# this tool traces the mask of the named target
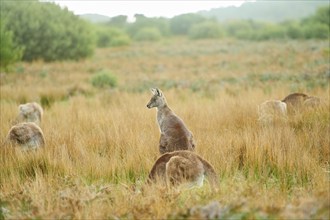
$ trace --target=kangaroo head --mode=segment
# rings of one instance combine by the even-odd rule
[[[153,95],[147,105],[148,108],[159,107],[164,107],[162,106],[166,105],[166,100],[161,90],[157,88],[152,88],[151,91]]]
[[[28,103],[29,104],[23,104],[19,105],[19,110],[20,114],[26,116],[26,117],[34,112],[34,108]]]
[[[40,123],[42,115],[42,110],[38,108],[36,103],[25,103],[27,104],[23,104],[19,105],[18,110],[19,108],[19,113],[17,117],[17,120],[23,122],[35,122],[38,124]]]

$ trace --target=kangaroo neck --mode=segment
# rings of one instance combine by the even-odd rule
[[[157,107],[157,119],[160,129],[161,132],[164,132],[164,122],[169,114],[171,114],[171,110],[166,104],[160,107]]]
[[[171,109],[166,105],[168,104],[165,104],[162,106],[157,107],[157,111],[158,117],[163,117],[161,116],[167,115],[167,113],[171,112]]]

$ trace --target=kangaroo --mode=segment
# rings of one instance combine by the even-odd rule
[[[187,150],[194,151],[195,147],[195,144],[193,139],[193,135],[188,129],[181,118],[180,118],[168,107],[166,99],[161,90],[157,89],[150,89],[153,95],[147,106],[149,109],[155,107],[157,108],[157,119],[161,134],[159,144],[159,150],[160,154],[165,154],[163,153],[179,150]]]
[[[304,107],[307,108],[315,108],[320,106],[321,104],[321,99],[318,97],[313,96],[309,96],[303,103]]]
[[[291,94],[290,94],[283,99],[282,102],[285,102],[287,104],[288,110],[289,113],[293,113],[298,111],[298,112],[302,109],[303,103],[308,97],[309,96],[303,93],[293,93]]]
[[[39,126],[36,124],[32,122],[24,122],[13,126],[10,130],[7,136],[7,141],[10,143],[21,146],[24,150],[31,149],[36,149],[40,147],[44,146],[45,142],[43,133]]]
[[[258,106],[258,113],[259,117],[258,119],[261,123],[266,124],[273,122],[277,119],[282,120],[282,119],[286,119],[287,115],[287,104],[284,102],[277,100],[269,100],[264,102]]]
[[[309,96],[305,94],[301,93],[292,93],[284,98],[282,101],[286,103],[288,107],[288,112],[291,113],[299,112],[306,109],[310,108],[314,108],[320,105],[321,103],[321,102],[320,98],[313,96]]]
[[[40,125],[42,118],[43,114],[43,110],[41,106],[38,103],[34,102],[30,102],[32,103],[28,103],[19,105],[19,114],[16,119],[17,124],[18,123],[23,122],[33,122],[37,124],[38,125]]]
[[[175,186],[186,183],[189,188],[196,186],[201,187],[203,184],[204,176],[206,175],[210,183],[213,190],[218,190],[218,177],[212,165],[202,158],[195,153],[191,151],[183,150],[185,151],[177,151],[166,153],[162,155],[157,159],[152,168],[149,174],[148,178],[148,182],[154,182],[161,181],[161,183],[166,183],[167,187]]]

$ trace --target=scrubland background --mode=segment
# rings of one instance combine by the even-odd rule
[[[50,63],[38,62],[18,64],[15,74],[1,74],[1,140],[3,141],[17,113],[18,104],[33,101],[41,103],[45,111],[41,126],[47,142],[45,148],[35,152],[22,152],[18,149],[5,146],[0,147],[1,156],[0,179],[1,216],[9,219],[26,218],[168,218],[213,217],[216,213],[218,217],[243,219],[252,218],[327,218],[329,213],[329,82],[328,43],[323,41],[289,41],[279,42],[271,41],[259,43],[233,40],[209,40],[194,42],[182,38],[175,41],[141,44],[119,49],[98,49],[93,59],[77,62],[70,61]],[[156,110],[145,108],[151,96],[149,89],[153,85],[163,90],[170,106],[185,122],[194,135],[197,143],[196,152],[213,164],[220,180],[219,193],[212,193],[207,182],[202,188],[171,192],[159,186],[145,187],[147,175],[158,156],[159,129],[156,123]],[[268,99],[282,99],[291,92],[301,92],[320,97],[323,103],[322,107],[291,116],[287,123],[264,127],[257,122],[257,105]],[[92,79],[100,72],[109,71],[116,78],[117,86],[110,88],[93,87]]]
[[[299,3],[301,10],[293,10],[292,2],[271,2],[282,5],[281,14],[291,15],[288,19],[295,19],[276,23],[252,20],[241,20],[219,23],[216,19],[194,14],[179,15],[171,19],[153,18],[137,15],[135,23],[128,23],[125,16],[114,17],[105,24],[87,23],[71,12],[52,3],[35,1],[21,2],[1,1],[0,97],[0,219],[204,219],[211,218],[234,219],[329,219],[330,126],[329,97],[330,68],[329,59],[329,6],[325,6],[304,18],[298,17],[309,4]],[[148,109],[146,105],[152,95],[149,90],[155,86],[162,90],[172,110],[183,119],[193,133],[197,144],[196,152],[211,163],[219,177],[219,192],[212,192],[207,181],[203,187],[187,190],[170,190],[158,185],[146,185],[147,176],[153,164],[159,156],[158,145],[160,134],[156,119],[156,109]],[[18,113],[18,104],[35,101],[40,103],[45,110],[41,125],[46,141],[46,146],[38,151],[26,152],[5,143],[6,136]],[[321,105],[289,116],[288,121],[264,126],[258,122],[257,107],[264,101],[274,99],[280,100],[292,92],[301,92],[321,98]],[[247,3],[233,15],[246,17],[253,3]],[[256,1],[264,8],[269,8],[268,2]],[[259,16],[256,9],[251,15]],[[312,2],[320,6],[325,2]]]

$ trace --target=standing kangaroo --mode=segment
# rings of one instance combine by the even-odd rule
[[[147,106],[149,108],[157,107],[157,119],[161,134],[160,138],[159,147],[160,154],[162,154],[179,150],[185,150],[194,151],[195,147],[195,143],[194,142],[192,133],[188,129],[181,118],[178,117],[168,106],[165,98],[161,90],[157,89],[150,89],[153,95]]]

